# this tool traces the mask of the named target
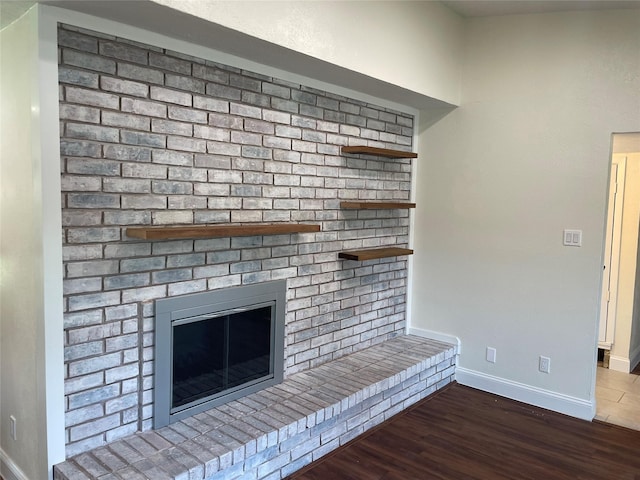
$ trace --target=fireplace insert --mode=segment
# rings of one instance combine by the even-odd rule
[[[284,280],[230,288],[157,300],[155,304],[155,318],[154,429],[181,419],[281,382],[283,377],[284,359],[284,336],[286,285]]]

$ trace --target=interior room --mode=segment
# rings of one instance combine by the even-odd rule
[[[640,1],[308,1],[15,1],[1,3],[0,247],[0,473],[4,480],[128,478],[283,479],[453,383],[590,422],[599,420],[640,430],[640,309],[640,143]]]

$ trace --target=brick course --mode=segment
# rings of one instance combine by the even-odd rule
[[[338,260],[337,253],[344,249],[408,244],[409,215],[407,210],[356,211],[339,209],[340,199],[409,200],[411,185],[411,161],[340,155],[340,145],[357,144],[411,150],[413,118],[406,114],[300,85],[114,37],[67,26],[59,28],[62,196],[65,314],[65,355],[68,455],[78,454],[139,430],[151,429],[153,354],[153,300],[169,296],[281,278],[288,279],[288,303],[286,317],[285,375],[289,376],[402,334],[405,325],[406,259],[389,258],[362,263]],[[123,229],[132,225],[275,222],[298,221],[321,224],[320,233],[267,237],[151,242],[128,238]]]

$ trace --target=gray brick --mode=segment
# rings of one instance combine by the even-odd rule
[[[155,270],[164,269],[166,265],[166,259],[163,257],[150,257],[146,258],[124,259],[120,261],[120,271],[124,273],[129,272],[139,272]]]
[[[277,125],[275,132],[277,136],[282,137],[297,139],[302,138],[302,131],[300,128],[287,126],[283,125]]]
[[[204,265],[205,261],[205,253],[192,253],[194,254],[176,255],[171,255],[167,257],[167,268],[185,267],[192,266],[200,265]]]
[[[117,109],[121,99],[116,95],[109,93],[98,92],[82,88],[70,87],[65,87],[65,94],[67,102],[76,103],[98,107]]]
[[[117,72],[118,76],[125,78],[142,81],[143,82],[162,85],[164,82],[164,75],[161,71],[140,66],[124,63],[117,63]]]
[[[241,153],[241,146],[225,142],[221,142],[207,141],[207,152],[218,155],[239,156]]]
[[[60,106],[60,118],[65,119],[74,120],[87,123],[100,123],[100,113],[99,109],[75,105],[64,104]]]
[[[78,140],[73,140],[61,139],[60,143],[61,155],[66,156],[85,157],[100,158],[102,153],[102,146],[96,143]]]
[[[247,104],[252,105],[258,107],[270,107],[270,103],[271,97],[252,92],[243,91],[241,97],[241,101]]]
[[[151,151],[149,148],[145,148],[133,146],[117,145],[107,145],[105,148],[105,158],[117,160],[141,162],[151,162]],[[141,167],[142,168],[150,168],[149,166]],[[123,163],[123,167],[129,165]],[[118,163],[113,165],[119,165]]]
[[[290,100],[281,99],[277,98],[272,98],[271,105],[272,109],[284,111],[292,113],[298,113],[298,103]]]
[[[146,117],[120,113],[116,112],[104,111],[102,114],[102,124],[104,125],[128,128],[139,130],[150,131],[150,120]]]
[[[69,330],[67,333],[68,341],[69,345],[80,344],[84,344],[88,342],[116,336],[121,333],[121,325],[119,321],[110,323],[92,326]]]
[[[193,127],[191,124],[167,120],[157,119],[153,119],[151,125],[152,132],[159,133],[174,134],[178,135],[189,136],[189,137],[193,135]]]
[[[291,114],[277,111],[269,110],[263,110],[262,115],[263,120],[270,123],[277,123],[287,125],[291,124]]]
[[[155,150],[152,154],[152,161],[156,163],[175,165],[189,166],[193,165],[193,154],[186,152],[177,152],[166,150]]]
[[[69,307],[69,311],[87,310],[88,309],[116,305],[120,303],[120,292],[112,292],[110,293],[104,293],[81,295],[72,297],[68,299]]]
[[[123,244],[115,245],[111,244],[104,247],[104,252],[105,258],[122,258],[140,256],[148,256],[151,252],[151,245],[148,243],[133,243],[131,244]]]
[[[224,115],[215,113],[209,113],[209,125],[215,126],[223,128],[239,129],[243,128],[243,118],[233,117],[228,115]]]
[[[76,227],[101,225],[102,217],[102,212],[98,211],[86,211],[82,210],[78,211],[72,210],[67,210],[62,213],[62,226],[67,227]]]
[[[187,75],[191,75],[191,62],[167,56],[166,55],[153,52],[149,52],[149,65],[175,72]]]
[[[116,397],[120,394],[119,385],[108,385],[99,388],[71,395],[69,395],[69,408],[74,409],[83,407]],[[102,356],[109,359],[109,361],[95,362],[95,360],[100,360],[100,356],[96,359],[86,360],[85,362],[93,362],[99,365],[109,365],[113,363],[115,358],[119,360],[119,354],[111,354],[107,356]],[[102,370],[102,368],[97,368],[94,366],[96,372]],[[88,376],[84,379],[90,379],[95,378],[92,376]],[[78,365],[82,365],[80,362]]]
[[[272,153],[271,149],[262,147],[252,146],[242,146],[242,153],[243,157],[253,158],[268,159],[272,159]]]
[[[79,262],[67,263],[66,267],[67,271],[67,277],[72,278],[95,275],[113,274],[118,272],[118,266],[117,262],[109,260],[91,260],[87,261],[83,261]]]
[[[154,272],[153,271],[152,278],[153,283],[167,283],[178,282],[192,279],[192,270],[185,268],[183,269],[179,269],[165,270]]]
[[[63,281],[63,291],[64,295],[68,295],[81,293],[96,292],[102,290],[102,279],[99,277],[90,277],[92,278],[68,279]]]
[[[72,65],[90,70],[112,74],[114,74],[116,70],[116,64],[114,61],[100,56],[64,48],[62,54],[63,62],[68,65]]]
[[[150,89],[150,97],[155,100],[159,100],[164,102],[176,104],[184,106],[192,106],[192,98],[191,94],[177,91],[155,86],[151,86]]]
[[[209,81],[222,84],[229,84],[229,73],[214,67],[197,64],[194,64],[192,68],[193,76],[199,78]]]
[[[121,110],[124,112],[128,112],[162,118],[167,118],[167,106],[163,104],[145,100],[126,98],[122,98]],[[110,108],[117,108],[117,102],[116,106]]]
[[[120,197],[117,195],[109,194],[87,193],[70,193],[67,197],[68,206],[71,208],[118,208],[120,204]]]
[[[139,196],[138,195],[132,196],[123,195],[121,200],[122,202],[122,208],[129,209],[162,209],[167,208],[167,198],[164,196],[149,195]]]
[[[169,87],[196,93],[205,93],[205,81],[196,78],[169,74],[165,74],[165,85]]]
[[[101,178],[96,177],[65,175],[61,179],[61,187],[62,191],[97,191],[101,190]]]
[[[199,152],[203,153],[206,152],[206,141],[198,139],[174,136],[167,136],[167,148],[174,150],[193,152]]]
[[[214,97],[231,100],[241,100],[241,90],[237,88],[232,87],[213,83],[208,83],[206,86],[206,94]]]
[[[166,286],[161,285],[159,286],[145,287],[134,289],[127,290],[123,291],[122,297],[124,302],[128,303],[133,302],[142,302],[165,297],[166,295]]]
[[[71,84],[91,88],[98,89],[99,75],[95,73],[61,66],[59,66],[58,73],[59,82],[63,84]]]
[[[207,208],[207,199],[189,196],[173,196],[168,197],[168,209],[184,210],[205,209]],[[194,194],[198,194],[195,191],[195,185],[194,188]]]
[[[145,84],[123,79],[102,76],[100,80],[100,88],[107,91],[140,97],[148,97],[149,93],[149,87]]]
[[[215,196],[225,196],[229,195],[229,185],[221,185],[205,183],[197,183],[193,185],[194,190],[193,193],[194,195]]]
[[[70,123],[67,123],[65,130],[67,136],[81,139],[115,143],[119,141],[119,133],[118,129],[94,125]]]
[[[80,34],[82,33],[62,29],[58,29],[58,45],[61,46],[68,47],[92,53],[98,53],[98,41],[96,37]]]
[[[268,95],[279,97],[285,99],[289,99],[291,96],[291,89],[287,87],[266,82],[262,82],[262,92]]]
[[[160,148],[165,148],[166,144],[166,137],[162,135],[150,133],[146,133],[134,131],[122,130],[120,133],[121,141],[126,144],[137,145]]]
[[[202,169],[179,167],[168,167],[168,180],[181,180],[188,181],[207,182],[207,169]]]
[[[129,365],[119,366],[106,370],[105,375],[105,380],[107,384],[114,383],[126,379],[138,376],[139,372],[138,363],[134,363]]]
[[[159,225],[184,224],[193,224],[193,212],[187,211],[157,211],[152,213],[153,223]]]
[[[146,50],[129,45],[110,41],[100,41],[100,54],[107,57],[111,57],[136,63],[142,64],[146,64],[148,53]]]
[[[120,275],[104,278],[104,286],[105,290],[123,289],[136,287],[147,286],[150,282],[148,274],[144,273],[140,274],[136,274]]]
[[[229,141],[230,137],[230,133],[228,130],[212,127],[197,125],[194,128],[194,137],[217,141]]]
[[[152,181],[152,190],[154,193],[165,194],[178,194],[180,195],[191,194],[193,190],[193,184],[185,182],[167,181],[159,181]]]
[[[231,134],[231,142],[245,145],[249,145],[262,146],[262,138],[261,134],[244,132],[232,131]]]
[[[194,123],[206,124],[208,120],[207,113],[189,108],[180,107],[174,106],[169,106],[168,111],[169,118],[176,120]]]

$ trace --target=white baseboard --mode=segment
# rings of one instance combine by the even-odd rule
[[[29,480],[27,476],[22,471],[4,451],[1,447],[0,450],[0,474],[3,476],[4,480]]]
[[[407,327],[407,334],[418,336],[423,338],[427,338],[447,343],[452,344],[457,346],[457,354],[461,354],[461,343],[460,339],[456,336],[430,330],[417,328],[413,327]]]
[[[628,373],[631,371],[631,363],[629,358],[611,355],[609,362],[609,369],[621,372]]]
[[[511,399],[589,421],[595,417],[595,402],[581,399],[516,382],[456,366],[455,378],[458,383],[502,396]]]

